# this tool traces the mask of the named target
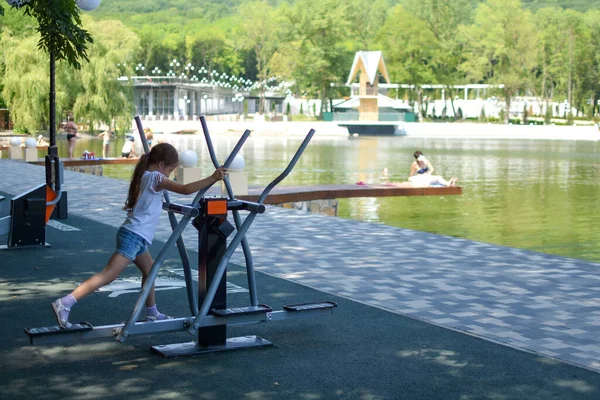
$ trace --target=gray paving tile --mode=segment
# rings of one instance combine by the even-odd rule
[[[248,235],[256,270],[306,285],[322,291],[465,332],[502,344],[554,357],[600,371],[600,264],[393,227],[318,215],[268,206],[267,213],[257,217]],[[129,182],[65,171],[65,188],[69,193],[69,212],[116,228],[121,224],[125,215],[122,208]],[[44,168],[8,160],[0,160],[0,190],[15,195],[44,181]],[[166,214],[161,217],[156,235],[157,240],[167,241],[171,230]],[[186,245],[192,250],[197,246],[197,233],[190,225],[183,234]],[[231,261],[244,265],[244,257],[241,249],[237,249]],[[193,196],[170,195],[173,202],[189,202]],[[452,254],[448,254],[447,248],[453,248]]]

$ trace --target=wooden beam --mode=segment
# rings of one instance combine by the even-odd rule
[[[462,187],[412,187],[411,182],[403,182],[389,185],[364,185],[360,186],[355,184],[325,185],[291,186],[276,187],[270,193],[265,200],[265,204],[277,204],[306,201],[328,199],[372,197],[426,196],[462,195]],[[254,186],[249,188],[248,195],[240,196],[236,196],[237,199],[256,202],[264,188]]]

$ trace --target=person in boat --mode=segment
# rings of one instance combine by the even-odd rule
[[[442,176],[436,175],[432,175],[435,169],[429,160],[424,155],[421,151],[415,151],[413,155],[415,160],[411,165],[411,171],[408,180],[415,186],[455,186],[458,179],[454,176],[449,180],[444,179]]]

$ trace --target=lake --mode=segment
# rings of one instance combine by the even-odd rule
[[[414,150],[422,150],[436,169],[435,173],[446,177],[457,176],[464,190],[461,196],[341,199],[338,216],[496,244],[600,262],[600,209],[596,202],[599,192],[598,141],[584,141],[509,139],[451,139],[404,137],[342,137],[322,138],[316,137],[311,143],[293,171],[282,184],[317,184],[367,182],[383,182],[382,171],[387,168],[389,181],[405,181],[408,175]],[[301,142],[301,138],[287,138],[250,136],[242,151],[251,185],[266,185],[283,170]],[[180,150],[193,149],[199,154],[199,164],[209,175],[213,170],[201,135],[169,135],[167,140]],[[213,137],[218,157],[223,161],[237,141],[237,136]],[[77,142],[76,155],[87,149],[101,155],[101,139],[82,138]],[[129,179],[133,166],[105,166],[104,175],[121,179]],[[110,157],[119,155],[124,139],[120,137],[111,143]],[[62,135],[58,140],[60,156],[66,156],[66,141]]]

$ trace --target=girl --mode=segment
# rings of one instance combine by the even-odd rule
[[[432,175],[434,168],[430,161],[425,158],[424,154],[420,151],[415,151],[413,155],[415,160],[411,165],[411,172],[408,180],[414,184],[412,185],[417,187],[426,186],[455,186],[458,179],[454,177],[452,177],[449,182],[442,177],[437,175]]]
[[[178,165],[178,153],[172,145],[166,143],[162,143],[153,147],[149,153],[141,156],[132,176],[128,196],[124,208],[127,212],[127,218],[117,232],[117,247],[105,268],[100,272],[91,277],[66,296],[58,299],[52,303],[52,308],[59,325],[63,328],[71,328],[68,318],[71,307],[84,297],[116,279],[131,261],[141,270],[143,286],[153,264],[153,260],[148,250],[148,246],[152,243],[159,216],[162,212],[163,190],[167,190],[186,195],[194,193],[212,185],[227,175],[227,169],[223,167],[218,168],[212,175],[204,179],[183,185],[167,178]],[[146,301],[147,311],[147,322],[172,318],[158,311],[153,287]]]

